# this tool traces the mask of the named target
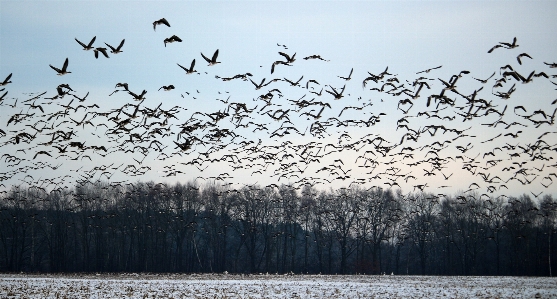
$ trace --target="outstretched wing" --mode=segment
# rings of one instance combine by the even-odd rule
[[[201,52],[201,56],[209,63],[212,61],[208,58]]]

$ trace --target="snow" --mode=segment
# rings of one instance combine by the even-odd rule
[[[210,274],[199,275],[169,274],[162,275],[148,274],[48,275],[0,274],[0,298],[349,298],[353,299],[360,298],[557,298],[557,279],[546,277],[458,277],[436,276],[367,276],[361,275],[339,276],[317,275],[244,275]]]

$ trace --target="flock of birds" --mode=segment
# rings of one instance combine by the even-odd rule
[[[129,95],[129,101],[119,108],[103,109],[101,100],[88,100],[89,93],[76,92],[67,84],[59,84],[52,95],[47,92],[29,94],[27,99],[8,98],[6,88],[13,78],[11,73],[0,84],[0,105],[11,109],[2,108],[0,131],[1,160],[0,185],[6,193],[10,185],[26,184],[46,190],[62,189],[75,184],[105,180],[117,185],[130,184],[131,177],[153,175],[164,177],[179,176],[186,179],[222,181],[224,185],[233,185],[232,181],[254,186],[266,176],[275,181],[265,187],[278,187],[276,181],[300,188],[307,185],[328,187],[335,183],[442,193],[465,175],[472,179],[464,191],[488,197],[516,184],[529,187],[535,197],[557,189],[557,164],[553,157],[557,151],[555,120],[557,110],[540,110],[541,103],[510,104],[518,85],[543,80],[540,84],[557,84],[551,80],[557,75],[535,70],[524,77],[514,64],[501,67],[485,79],[475,78],[466,69],[445,79],[433,76],[442,66],[433,67],[416,73],[419,77],[410,81],[401,79],[386,68],[378,73],[369,72],[361,82],[365,92],[373,95],[367,100],[349,95],[354,68],[345,76],[336,76],[335,87],[302,76],[298,79],[279,78],[258,80],[250,72],[229,76],[215,75],[215,79],[225,82],[244,81],[253,86],[258,95],[250,101],[234,101],[231,94],[206,105],[208,109],[221,105],[217,111],[190,113],[184,104],[168,108],[147,101],[147,90],[133,92],[129,84],[120,82],[109,96],[119,93]],[[277,44],[279,59],[271,63],[270,74],[275,76],[285,67],[297,66],[296,53],[287,54],[288,46]],[[96,36],[86,44],[74,39],[86,51],[93,51],[95,56],[124,53],[124,38],[116,48],[106,43],[109,49],[95,46]],[[511,43],[501,42],[490,49],[488,53],[519,48],[515,37]],[[66,58],[61,68],[49,65],[59,76],[71,74],[70,60]],[[200,53],[209,66],[220,65],[218,48],[210,58]],[[177,64],[187,75],[198,73],[195,58],[188,67]],[[181,98],[195,100],[203,94],[197,91],[180,93]],[[519,66],[527,65],[525,58],[533,60],[526,52],[515,56]],[[163,18],[152,23],[154,30],[163,25],[170,28],[170,23]],[[314,54],[302,58],[322,63],[330,61]],[[177,35],[164,39],[164,45],[182,41]],[[176,92],[173,84],[161,86],[158,91]],[[477,86],[469,93],[458,87],[465,79],[464,86]],[[394,127],[373,128],[389,121],[394,122]],[[388,110],[375,107],[388,104],[397,109]],[[548,69],[557,68],[557,63],[545,63]],[[43,177],[57,172],[62,174],[56,177]],[[543,105],[554,107],[556,100]],[[483,96],[484,87],[492,92]],[[214,174],[194,177],[205,172]],[[229,94],[218,91],[219,97]]]

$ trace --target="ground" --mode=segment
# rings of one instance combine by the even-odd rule
[[[353,299],[358,298],[557,298],[557,279],[548,277],[462,277],[432,276],[365,276],[361,275],[341,276],[317,275],[241,275],[219,274],[192,275],[120,274],[68,275],[46,275],[0,274],[0,298],[349,298]]]

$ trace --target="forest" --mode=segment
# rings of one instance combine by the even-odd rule
[[[549,194],[532,197],[528,195],[489,197],[470,191],[452,195],[439,195],[423,192],[403,193],[399,190],[356,187],[320,190],[308,185],[298,188],[287,185],[246,185],[239,189],[209,181],[201,185],[194,182],[170,184],[139,181],[125,184],[101,182],[83,184],[50,192],[38,187],[12,187],[0,196],[0,272],[89,272],[224,273],[394,274],[399,275],[492,275],[551,276],[556,268],[557,201]]]

